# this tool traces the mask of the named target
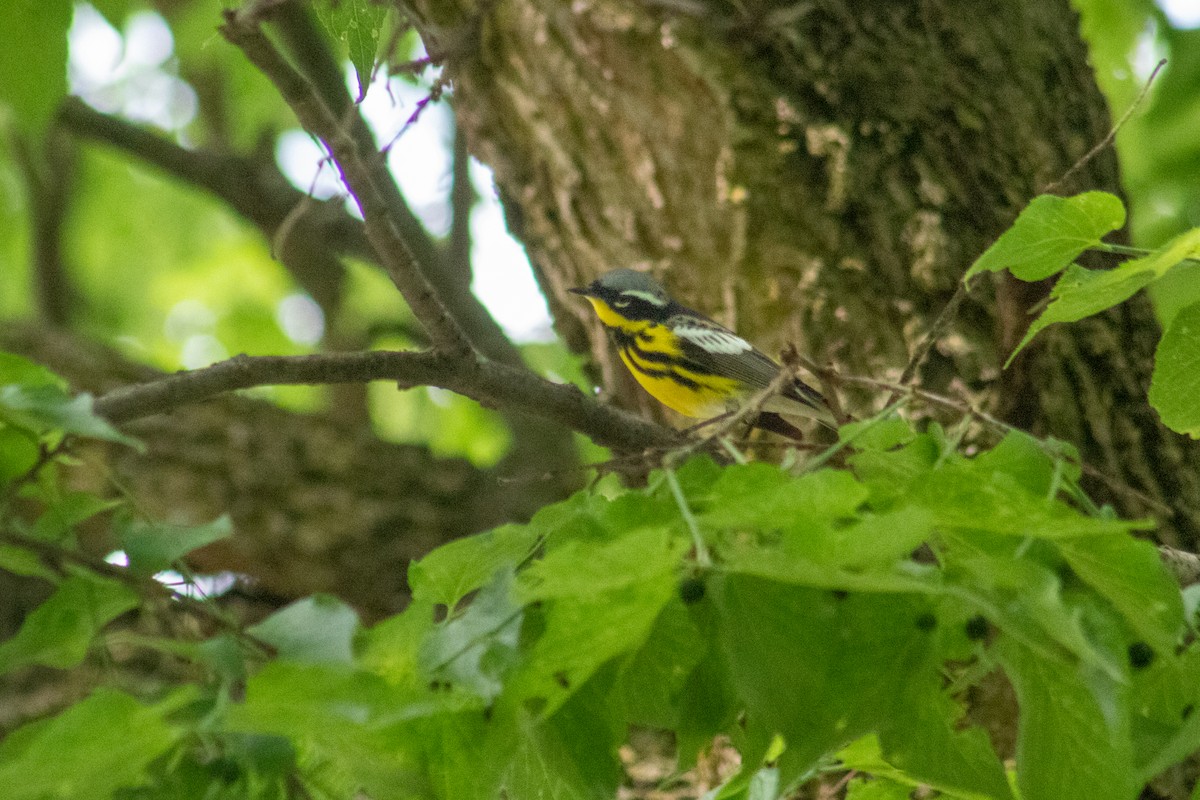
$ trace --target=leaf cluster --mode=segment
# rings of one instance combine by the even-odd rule
[[[842,428],[845,468],[787,469],[759,462],[722,467],[703,457],[654,476],[643,490],[602,483],[541,511],[526,525],[508,525],[446,545],[411,566],[412,603],[404,612],[365,628],[352,610],[330,597],[299,600],[246,631],[209,625],[201,635],[124,637],[191,664],[194,678],[133,695],[106,683],[56,716],[29,723],[0,742],[0,791],[6,798],[274,796],[348,797],[360,792],[372,798],[612,797],[624,778],[618,752],[632,726],[671,732],[680,758],[676,781],[720,737],[738,749],[743,765],[708,797],[779,797],[824,772],[857,770],[850,797],[900,796],[920,785],[960,798],[1133,798],[1147,781],[1200,746],[1200,730],[1190,713],[1200,692],[1200,656],[1191,644],[1182,595],[1150,544],[1130,535],[1146,523],[1118,519],[1080,494],[1071,448],[1013,432],[991,450],[968,457],[936,426],[920,434],[900,419],[882,417]],[[152,610],[161,601],[143,583],[189,551],[229,532],[224,524],[182,530],[121,513],[111,518],[130,564],[100,575],[81,560],[52,571],[23,542],[70,549],[75,524],[108,506],[46,494],[52,479],[10,478],[8,488],[40,501],[41,515],[17,531],[8,514],[4,567],[47,577],[57,588],[0,650],[0,668],[9,674],[31,663],[65,669],[110,650],[130,609]],[[988,680],[1010,682],[1021,706],[1014,770],[962,709],[970,689]],[[58,401],[4,417],[5,432],[62,404]],[[10,386],[46,378],[27,364]],[[94,419],[74,426],[82,436],[104,433]]]
[[[1035,282],[1059,275],[1046,306],[1031,324],[1008,363],[1044,329],[1056,323],[1075,322],[1115,307],[1143,289],[1160,282],[1186,262],[1200,262],[1200,227],[1184,231],[1154,250],[1142,251],[1104,244],[1103,237],[1125,225],[1125,207],[1118,197],[1104,192],[1089,192],[1071,197],[1044,195],[1034,198],[1014,223],[973,265],[964,278],[967,282],[980,273],[1006,269],[1019,280]],[[1197,355],[1200,351],[1200,303],[1192,303],[1174,313],[1160,342],[1148,398],[1167,426],[1193,437],[1200,435],[1200,405],[1196,389]],[[1134,256],[1109,269],[1088,269],[1073,262],[1080,254],[1093,249]]]

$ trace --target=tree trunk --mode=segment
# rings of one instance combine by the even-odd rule
[[[651,269],[684,301],[733,326],[770,352],[789,342],[850,374],[895,378],[973,260],[1006,228],[1029,200],[1059,179],[1110,130],[1110,113],[1096,85],[1069,1],[979,3],[974,0],[878,3],[825,0],[799,4],[513,0],[478,7],[463,0],[415,0],[411,11],[431,53],[445,55],[456,113],[474,153],[493,168],[515,232],[525,242],[563,333],[578,347],[592,346],[610,389],[627,406],[646,402],[610,358],[599,326],[563,291],[618,265]],[[922,387],[983,400],[1002,417],[1037,434],[1057,436],[1078,445],[1085,461],[1111,480],[1089,487],[1129,515],[1163,510],[1163,541],[1194,546],[1200,527],[1199,448],[1159,426],[1145,399],[1158,325],[1144,296],[1081,324],[1050,329],[1006,372],[1000,368],[1048,288],[999,278],[975,291],[919,371]],[[1055,191],[1120,190],[1114,153],[1106,149]],[[859,397],[851,409],[879,408]]]

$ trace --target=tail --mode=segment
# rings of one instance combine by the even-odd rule
[[[835,432],[840,424],[825,397],[814,389],[798,380],[793,387],[789,387],[781,394],[767,401],[764,406],[764,412],[760,417],[772,416],[801,417],[815,420]],[[768,422],[767,425],[776,425],[775,427],[758,426],[780,433],[775,422]]]
[[[753,426],[791,439],[798,442],[805,440],[804,433],[797,427],[788,422],[784,417],[777,413],[769,412],[762,412],[755,419]]]

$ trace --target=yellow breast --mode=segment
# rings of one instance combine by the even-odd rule
[[[598,317],[605,326],[614,331],[625,344],[619,345],[620,356],[639,384],[655,399],[678,413],[695,418],[710,418],[723,413],[736,405],[743,395],[741,382],[734,379],[690,369],[683,365],[683,356],[676,338],[666,326],[655,322],[629,320],[619,314],[602,299],[589,297]]]
[[[636,354],[623,349],[620,356],[639,384],[655,399],[678,413],[695,418],[710,418],[725,412],[741,395],[735,394],[738,382],[712,376],[699,377],[685,369],[665,370],[658,364],[642,363]]]
[[[633,343],[620,349],[621,358],[641,386],[657,400],[678,413],[695,418],[707,418],[719,415],[735,405],[741,397],[741,383],[736,380],[687,367],[677,339],[665,325],[647,322],[641,322],[631,325],[627,323],[622,329],[625,334],[633,337]]]

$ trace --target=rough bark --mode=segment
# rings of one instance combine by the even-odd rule
[[[732,325],[770,351],[789,341],[853,374],[896,376],[971,262],[1038,192],[1058,179],[1110,130],[1111,123],[1068,0],[1034,3],[929,0],[893,4],[824,0],[801,4],[516,0],[477,4],[464,0],[415,0],[409,9],[432,52],[445,54],[459,120],[476,155],[493,167],[514,228],[526,244],[565,335],[601,356],[606,344],[594,323],[563,291],[615,266],[649,267],[689,303]],[[1164,518],[1163,541],[1192,545],[1200,528],[1200,449],[1159,426],[1144,399],[1158,326],[1144,297],[1082,324],[1049,331],[1007,372],[999,368],[1047,289],[998,279],[976,291],[920,370],[922,386],[982,398],[1003,417],[1040,435],[1053,434],[1077,444],[1089,465],[1174,509]],[[1096,188],[1120,192],[1114,154],[1108,150],[1077,171],[1061,193]],[[603,358],[606,386],[628,406],[644,401],[611,361]],[[1094,490],[1128,514],[1143,515],[1156,506],[1098,484]]]

